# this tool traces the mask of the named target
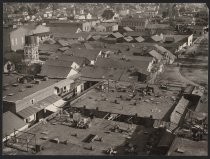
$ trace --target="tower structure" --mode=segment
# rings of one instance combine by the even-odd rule
[[[40,62],[39,57],[38,46],[39,48],[39,41],[38,37],[33,35],[28,35],[30,36],[26,36],[25,39],[24,54],[24,61],[28,63],[38,63]]]

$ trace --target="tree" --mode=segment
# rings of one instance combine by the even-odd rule
[[[186,11],[185,7],[181,7],[179,10],[180,13],[182,13]]]
[[[162,17],[165,18],[168,16],[168,11],[163,11],[162,13]]]
[[[59,9],[59,4],[57,3],[52,3],[52,7],[53,11],[54,11],[58,9]]]
[[[112,10],[108,9],[109,10],[104,10],[103,14],[101,15],[102,17],[103,18],[107,20],[112,19],[114,15],[114,12]]]
[[[50,3],[39,3],[39,5],[38,5],[41,10],[47,8],[49,4]]]

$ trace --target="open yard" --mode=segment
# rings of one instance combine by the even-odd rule
[[[130,124],[95,118],[91,122],[91,126],[85,130],[71,127],[64,125],[59,124],[58,120],[62,120],[57,117],[57,120],[53,119],[45,124],[40,124],[29,130],[29,132],[36,134],[37,143],[42,145],[45,149],[35,155],[105,155],[102,151],[110,147],[117,150],[122,154],[124,154],[125,145],[125,141],[128,141],[133,144],[137,145],[138,151],[140,154],[144,154],[143,149],[147,140],[147,137],[150,132],[152,132],[153,128],[146,128],[142,126],[138,126],[133,124]],[[30,152],[23,152],[9,148],[5,147],[3,150],[4,154],[14,154],[19,155],[30,154],[34,155]],[[90,134],[97,135],[98,137],[102,137],[104,141],[93,141],[89,143],[84,142],[84,139]],[[116,125],[122,128],[130,131],[126,132],[113,132],[109,129]],[[61,141],[68,140],[68,144],[56,143],[49,140],[54,138],[58,138]],[[88,150],[89,146],[93,146],[93,150]],[[75,132],[78,136],[74,136]],[[57,122],[57,124],[51,124]],[[45,137],[45,140],[41,139]],[[135,138],[132,137],[135,136]]]

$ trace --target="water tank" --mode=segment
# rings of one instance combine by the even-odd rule
[[[28,45],[38,45],[38,37],[36,36],[32,35],[30,36],[26,36],[25,39],[25,44]]]

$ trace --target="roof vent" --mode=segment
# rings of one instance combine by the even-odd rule
[[[18,91],[21,92],[25,91],[25,89],[23,88]]]
[[[49,79],[46,75],[43,79],[43,81],[47,81]]]
[[[33,84],[29,84],[31,85],[27,85],[26,88],[32,88],[33,86]]]
[[[13,96],[14,94],[15,93],[12,93],[8,94],[8,96]]]
[[[42,82],[39,80],[35,80],[35,84],[40,84]]]
[[[14,84],[12,84],[12,86],[17,87],[19,85],[16,83]]]
[[[3,90],[5,91],[9,89],[8,87],[4,87]]]

